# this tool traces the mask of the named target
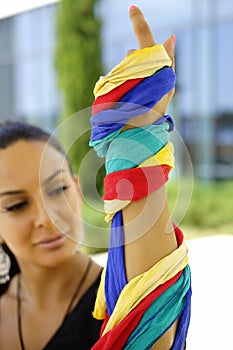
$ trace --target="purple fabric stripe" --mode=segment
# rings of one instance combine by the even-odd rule
[[[103,139],[112,133],[118,130],[124,126],[126,124],[118,123],[110,123],[112,124],[108,124],[102,125],[97,127],[97,126],[92,128],[91,142],[93,142],[99,140],[101,141]],[[174,128],[174,122],[171,116],[169,115],[165,115],[153,123],[153,125],[159,125],[165,122],[165,121],[168,122],[169,126],[169,127],[168,131],[171,132]],[[108,141],[111,141],[111,137],[110,140]]]
[[[91,134],[91,142],[93,142],[98,140],[102,141],[101,140],[109,135],[114,132],[122,128],[125,124],[123,123],[113,123],[109,124],[106,124],[92,127]]]
[[[102,127],[110,121],[113,123],[120,123],[119,128],[121,127],[120,124],[125,124],[131,117],[147,113],[164,95],[174,88],[175,84],[175,74],[172,68],[164,68],[156,74],[145,79],[121,98],[112,109],[104,110],[91,117],[90,120],[93,127],[101,126]],[[91,136],[91,140],[96,139],[97,130],[95,127],[95,132]],[[111,133],[112,129],[108,127],[109,133]]]

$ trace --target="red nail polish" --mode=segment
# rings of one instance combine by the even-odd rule
[[[138,7],[135,5],[131,5],[129,9],[130,11]]]

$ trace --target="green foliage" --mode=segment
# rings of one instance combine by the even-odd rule
[[[233,220],[232,209],[233,187],[233,181],[213,182],[207,183],[196,180],[195,179],[193,189],[191,193],[192,196],[188,206],[183,213],[181,222],[175,222],[184,232],[186,239],[195,238],[218,234],[233,234]],[[86,227],[86,245],[85,249],[89,253],[104,251],[109,239],[108,233],[109,225],[104,222],[104,214],[99,203],[95,202],[92,207],[86,203],[84,205],[83,210]],[[190,182],[189,180],[184,178],[179,181],[169,181],[167,185],[170,208],[171,212],[172,212],[175,205],[177,205],[177,197],[179,196],[179,192],[185,188],[185,191]],[[95,241],[93,241],[92,231],[95,235]],[[180,203],[181,210],[184,210],[181,201]],[[101,230],[105,227],[105,231]]]
[[[233,181],[211,182],[208,183],[195,180],[194,183],[191,200],[182,220],[180,225],[184,227],[190,227],[192,232],[192,237],[220,233],[233,234],[233,220],[232,209],[233,187]],[[178,195],[177,189],[178,185],[176,181],[170,181],[168,184],[168,192],[171,211],[174,206]],[[180,181],[180,186],[187,181],[184,179]]]
[[[88,254],[92,254],[107,251],[109,243],[110,224],[105,222],[104,217],[105,219],[105,214],[103,208],[103,201],[101,200],[93,201],[91,198],[89,202],[88,199],[83,203],[83,218],[84,222],[85,234],[82,250]]]
[[[64,104],[63,110],[60,117],[60,123],[66,120],[81,110],[91,106],[94,100],[93,91],[94,86],[99,77],[102,73],[101,56],[101,41],[100,37],[101,23],[100,19],[96,17],[95,10],[97,0],[61,0],[58,6],[57,21],[57,38],[55,64],[57,72],[59,86],[63,96]],[[78,172],[80,164],[83,158],[90,150],[88,144],[90,137],[90,132],[89,119],[91,115],[91,111],[89,108],[89,114],[86,120],[86,125],[84,134],[76,140],[68,151],[68,155],[75,172]],[[83,118],[77,117],[75,121],[63,123],[65,130],[61,130],[60,137],[63,144],[68,144],[71,137],[72,131],[80,129]]]
[[[91,125],[90,126],[91,108],[94,99],[93,90],[96,82],[102,73],[101,40],[101,20],[97,17],[95,9],[98,0],[61,0],[58,5],[57,20],[57,38],[56,47],[55,64],[59,86],[63,97],[63,109],[61,112],[59,123],[58,136],[66,151],[71,162],[74,172],[80,176],[84,198],[88,197],[93,202],[96,196],[96,192],[101,193],[105,174],[101,165],[94,151],[88,146],[90,137]],[[84,203],[85,240],[84,245],[89,252],[103,250],[106,245],[107,235],[105,230],[103,233],[104,223],[104,214]]]

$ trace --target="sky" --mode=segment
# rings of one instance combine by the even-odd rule
[[[4,0],[0,0],[0,18],[8,17],[9,16],[47,4],[58,2],[60,0]],[[165,13],[169,20],[173,17],[173,12],[172,8],[168,6],[169,1],[165,1],[141,0],[123,0],[125,8],[129,7],[130,5],[135,3],[139,6],[146,12],[151,12],[148,10],[159,8],[160,12]],[[182,16],[186,11],[188,6],[192,3],[199,3],[201,6],[208,3],[212,4],[212,1],[217,4],[219,1],[217,0],[175,0],[176,12],[176,18],[178,12]],[[218,12],[222,12],[225,16],[230,14],[232,17],[233,11],[233,5],[232,0],[222,0],[221,5],[218,9]],[[113,9],[116,10],[121,6],[114,6],[114,1],[104,1],[104,6],[106,11],[106,4],[110,4],[111,8],[115,8]],[[118,0],[117,5],[120,1]],[[176,19],[179,20],[179,18]]]
[[[4,0],[0,0],[0,18],[8,17],[8,16],[12,15],[34,8],[47,4],[58,2],[58,0],[10,0],[8,1]]]

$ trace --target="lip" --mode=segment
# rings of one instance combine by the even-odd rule
[[[57,248],[63,245],[63,244],[66,239],[65,235],[60,235],[62,234],[50,237],[46,237],[46,238],[42,240],[37,243],[36,242],[36,246],[41,247],[39,248],[53,249]]]

